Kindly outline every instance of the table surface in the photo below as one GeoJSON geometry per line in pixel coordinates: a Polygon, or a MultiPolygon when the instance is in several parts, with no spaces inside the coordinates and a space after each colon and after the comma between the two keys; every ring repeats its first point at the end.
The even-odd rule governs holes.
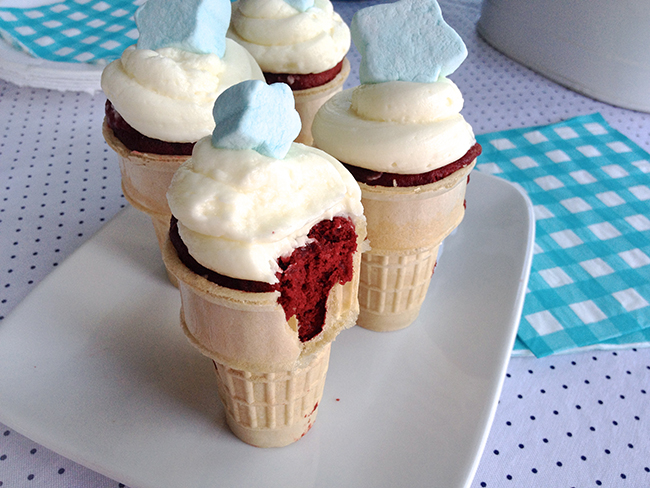
{"type": "MultiPolygon", "coordinates": [[[[530,486],[595,487],[650,486],[650,348],[636,348],[613,351],[582,351],[544,358],[518,357],[510,361],[494,422],[472,487],[530,486]]],[[[127,204],[121,192],[119,170],[115,156],[102,139],[101,128],[105,98],[103,94],[61,92],[17,86],[0,80],[0,180],[0,327],[13,308],[46,276],[127,204]]],[[[451,76],[466,97],[463,113],[477,134],[556,122],[577,115],[600,112],[610,125],[650,152],[650,114],[621,109],[584,97],[552,82],[498,53],[477,36],[475,27],[480,14],[480,0],[439,1],[446,19],[463,37],[470,53],[464,64],[451,76]]],[[[125,486],[77,464],[20,435],[10,426],[0,424],[0,487],[98,487],[125,486]]],[[[335,7],[348,23],[356,9],[376,2],[335,2],[335,7]]],[[[345,86],[358,85],[358,54],[353,48],[350,55],[354,71],[345,86]]]]}

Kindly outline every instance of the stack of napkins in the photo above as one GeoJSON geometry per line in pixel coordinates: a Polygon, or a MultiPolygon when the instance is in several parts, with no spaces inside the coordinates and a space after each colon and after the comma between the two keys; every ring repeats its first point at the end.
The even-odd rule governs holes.
{"type": "Polygon", "coordinates": [[[536,221],[536,238],[532,268],[514,354],[531,352],[538,357],[583,348],[609,348],[630,345],[650,345],[650,155],[624,136],[610,127],[600,114],[593,114],[546,126],[511,130],[476,136],[484,151],[477,163],[477,170],[505,178],[522,188],[533,202],[536,221]]]}

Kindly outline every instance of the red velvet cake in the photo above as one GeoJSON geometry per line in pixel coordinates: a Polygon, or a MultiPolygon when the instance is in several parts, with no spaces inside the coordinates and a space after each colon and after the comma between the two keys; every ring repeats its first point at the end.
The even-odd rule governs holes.
{"type": "Polygon", "coordinates": [[[482,150],[480,144],[475,143],[464,156],[457,160],[444,166],[425,173],[415,174],[403,174],[380,172],[354,166],[343,163],[358,182],[373,186],[396,187],[409,187],[425,185],[439,181],[449,176],[460,169],[469,165],[481,154],[482,150]]]}
{"type": "Polygon", "coordinates": [[[170,239],[175,248],[181,262],[195,273],[218,285],[236,290],[258,293],[280,291],[280,296],[278,301],[283,308],[287,321],[295,315],[299,325],[299,337],[302,342],[310,340],[321,332],[325,321],[326,303],[329,292],[336,283],[345,284],[353,278],[353,256],[357,248],[357,237],[352,219],[342,217],[321,221],[312,228],[308,236],[312,242],[295,249],[291,255],[280,258],[279,265],[282,271],[277,274],[280,283],[275,284],[232,278],[218,273],[203,266],[192,257],[179,235],[176,219],[172,217],[170,232],[170,239]]]}
{"type": "Polygon", "coordinates": [[[319,73],[301,74],[277,73],[263,72],[266,81],[270,84],[279,82],[286,83],[293,90],[302,90],[321,86],[333,80],[341,71],[343,67],[343,59],[339,63],[332,68],[319,73]]]}
{"type": "Polygon", "coordinates": [[[115,109],[110,100],[107,100],[105,106],[105,120],[107,125],[113,132],[114,136],[122,142],[122,144],[132,151],[147,153],[166,155],[183,155],[187,156],[191,155],[194,143],[179,143],[163,141],[145,136],[129,125],[115,109]]]}

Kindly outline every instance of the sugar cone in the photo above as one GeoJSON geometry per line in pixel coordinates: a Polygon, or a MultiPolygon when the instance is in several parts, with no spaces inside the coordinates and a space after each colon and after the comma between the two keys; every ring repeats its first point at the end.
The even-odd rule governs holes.
{"type": "Polygon", "coordinates": [[[336,77],[326,84],[317,87],[301,90],[293,91],[295,102],[295,107],[299,114],[301,119],[302,127],[301,131],[295,141],[307,145],[312,145],[313,141],[311,130],[312,123],[319,108],[336,93],[340,92],[350,72],[350,63],[346,56],[343,61],[342,69],[336,77]]]}
{"type": "Polygon", "coordinates": [[[213,360],[217,369],[218,390],[226,411],[227,422],[233,432],[245,442],[260,447],[280,447],[300,439],[313,424],[321,398],[328,364],[330,345],[340,331],[355,324],[358,314],[358,293],[361,247],[366,235],[365,220],[357,219],[356,225],[358,250],[353,257],[353,279],[347,283],[334,285],[328,296],[325,324],[321,333],[303,344],[298,337],[298,326],[294,317],[287,320],[284,311],[278,301],[279,292],[251,293],[221,287],[194,273],[182,263],[168,238],[163,247],[163,258],[168,269],[177,279],[181,297],[181,325],[190,342],[205,355],[213,360]]]}
{"type": "Polygon", "coordinates": [[[244,442],[259,447],[279,447],[290,444],[303,436],[311,427],[315,421],[322,396],[329,362],[330,344],[327,344],[318,354],[311,356],[303,367],[279,372],[259,373],[234,369],[226,365],[215,362],[218,391],[226,412],[226,420],[231,430],[244,442]]]}
{"type": "Polygon", "coordinates": [[[417,318],[428,289],[436,262],[439,245],[428,248],[422,248],[411,251],[399,251],[382,254],[373,251],[365,253],[362,257],[362,272],[359,296],[361,313],[357,323],[362,327],[378,331],[388,331],[401,329],[409,325],[417,318]]]}
{"type": "Polygon", "coordinates": [[[360,306],[358,325],[375,331],[389,331],[405,328],[417,318],[428,289],[435,265],[440,244],[463,220],[465,209],[465,192],[469,174],[474,166],[474,162],[440,181],[417,187],[385,187],[371,186],[361,183],[363,205],[368,225],[368,234],[371,250],[364,253],[362,260],[359,296],[360,306]]]}
{"type": "MultiPolygon", "coordinates": [[[[117,153],[122,179],[122,190],[125,197],[130,204],[137,209],[148,214],[151,218],[159,246],[161,250],[168,234],[171,215],[167,202],[166,193],[172,178],[179,166],[189,158],[189,156],[171,155],[162,155],[129,150],[115,135],[104,120],[102,128],[103,136],[110,147],[117,153]]],[[[174,277],[168,273],[171,282],[176,286],[177,284],[174,277]]]]}

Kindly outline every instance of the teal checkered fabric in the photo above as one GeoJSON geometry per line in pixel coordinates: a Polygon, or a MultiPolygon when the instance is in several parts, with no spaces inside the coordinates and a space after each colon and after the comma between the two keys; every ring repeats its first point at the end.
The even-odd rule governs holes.
{"type": "Polygon", "coordinates": [[[533,202],[536,221],[536,238],[532,268],[517,339],[517,347],[526,347],[538,357],[597,344],[617,344],[648,342],[650,334],[650,156],[626,137],[611,128],[599,113],[545,126],[512,130],[476,136],[484,151],[477,161],[477,170],[503,177],[522,188],[533,202]]]}
{"type": "Polygon", "coordinates": [[[123,50],[137,41],[138,33],[133,16],[142,0],[67,0],[37,8],[0,8],[0,32],[5,40],[27,52],[33,56],[51,61],[64,62],[105,64],[120,56],[123,50]]]}

